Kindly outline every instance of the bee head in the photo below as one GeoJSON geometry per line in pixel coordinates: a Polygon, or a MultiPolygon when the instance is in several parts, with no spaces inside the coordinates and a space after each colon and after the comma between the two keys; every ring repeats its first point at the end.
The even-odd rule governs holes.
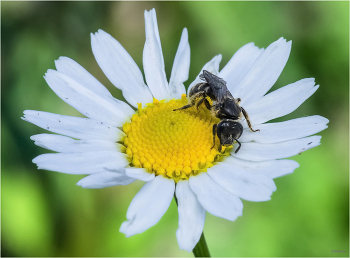
{"type": "Polygon", "coordinates": [[[236,122],[230,119],[224,119],[218,124],[217,129],[217,135],[220,141],[221,146],[222,145],[232,145],[236,139],[237,140],[242,135],[243,129],[242,125],[238,122],[236,122]]]}

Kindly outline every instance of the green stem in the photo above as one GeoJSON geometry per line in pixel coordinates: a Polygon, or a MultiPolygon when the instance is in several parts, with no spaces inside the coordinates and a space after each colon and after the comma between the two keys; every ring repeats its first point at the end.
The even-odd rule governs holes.
{"type": "Polygon", "coordinates": [[[208,247],[204,236],[204,232],[202,232],[202,234],[198,242],[194,248],[193,251],[194,256],[197,257],[210,257],[210,255],[208,247]]]}
{"type": "MultiPolygon", "coordinates": [[[[194,257],[211,257],[209,251],[204,235],[204,232],[202,232],[201,236],[198,242],[194,248],[193,251],[194,257]]],[[[178,201],[174,193],[174,198],[177,205],[178,205],[178,201]]]]}

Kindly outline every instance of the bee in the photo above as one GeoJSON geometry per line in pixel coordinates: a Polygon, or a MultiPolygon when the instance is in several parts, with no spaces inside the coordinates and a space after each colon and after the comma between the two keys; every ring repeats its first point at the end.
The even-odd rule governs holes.
{"type": "Polygon", "coordinates": [[[241,147],[241,143],[237,140],[241,137],[243,131],[243,127],[239,121],[243,113],[243,115],[251,131],[255,132],[260,130],[253,130],[247,112],[239,105],[241,100],[240,98],[235,99],[227,88],[225,80],[203,69],[203,73],[198,77],[204,81],[203,83],[199,83],[192,87],[189,93],[189,104],[174,110],[175,111],[189,108],[193,106],[199,107],[203,103],[205,104],[206,108],[210,110],[212,115],[222,120],[217,124],[213,125],[213,149],[215,146],[215,138],[217,134],[220,141],[219,152],[222,152],[222,146],[230,146],[236,141],[239,145],[235,152],[236,154],[241,147]],[[213,100],[211,105],[208,99],[213,100]]]}

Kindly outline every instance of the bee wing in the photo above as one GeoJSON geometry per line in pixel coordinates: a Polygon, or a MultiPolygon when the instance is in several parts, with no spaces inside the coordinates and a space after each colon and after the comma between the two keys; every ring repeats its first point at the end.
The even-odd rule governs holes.
{"type": "Polygon", "coordinates": [[[227,96],[231,96],[233,98],[226,85],[226,81],[219,77],[205,70],[203,70],[203,74],[202,74],[198,77],[206,81],[211,88],[213,92],[213,93],[216,97],[216,101],[219,103],[221,103],[227,96]]]}
{"type": "Polygon", "coordinates": [[[227,95],[227,94],[231,95],[226,86],[226,82],[220,78],[218,77],[216,77],[214,81],[213,79],[209,84],[213,92],[216,97],[216,101],[219,103],[221,103],[227,95]]]}

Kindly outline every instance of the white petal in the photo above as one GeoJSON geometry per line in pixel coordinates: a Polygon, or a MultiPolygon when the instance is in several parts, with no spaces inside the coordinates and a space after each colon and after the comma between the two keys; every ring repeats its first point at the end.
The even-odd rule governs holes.
{"type": "Polygon", "coordinates": [[[216,183],[222,187],[227,191],[243,199],[250,201],[265,201],[270,200],[270,197],[276,189],[274,181],[269,177],[263,174],[254,173],[241,169],[237,166],[232,166],[232,164],[224,163],[223,162],[219,164],[208,169],[208,174],[216,183]]]}
{"type": "Polygon", "coordinates": [[[147,182],[152,180],[155,178],[155,174],[153,173],[149,173],[143,168],[125,168],[126,174],[128,176],[135,179],[141,180],[147,182]]]}
{"type": "Polygon", "coordinates": [[[320,145],[321,136],[313,136],[309,137],[273,144],[263,144],[251,142],[247,143],[242,143],[241,149],[235,154],[231,154],[232,156],[243,159],[247,160],[256,161],[263,161],[268,160],[285,158],[293,156],[301,153],[316,146],[320,145]]]}
{"type": "MultiPolygon", "coordinates": [[[[288,114],[292,112],[296,109],[318,89],[318,85],[314,87],[315,83],[313,78],[309,78],[307,79],[303,79],[294,83],[288,85],[274,91],[268,94],[257,101],[249,105],[245,106],[242,105],[247,112],[253,125],[257,125],[276,118],[281,117],[288,114]]],[[[246,123],[243,123],[243,126],[246,127],[246,123]]]]}
{"type": "Polygon", "coordinates": [[[199,203],[196,196],[190,188],[188,180],[182,180],[177,183],[176,188],[176,195],[178,202],[179,223],[179,227],[176,232],[177,240],[179,244],[180,249],[191,253],[193,249],[199,240],[204,228],[205,217],[206,213],[204,208],[199,203]]]}
{"type": "MultiPolygon", "coordinates": [[[[250,105],[243,106],[248,113],[250,120],[253,125],[260,124],[278,117],[284,116],[292,112],[296,109],[306,100],[318,89],[318,85],[314,86],[316,81],[312,78],[307,79],[303,79],[301,80],[283,87],[268,94],[250,105]]],[[[246,127],[246,123],[243,123],[243,126],[246,127]]]]}
{"type": "Polygon", "coordinates": [[[159,100],[165,99],[168,100],[169,98],[168,84],[165,73],[164,66],[164,62],[159,34],[157,22],[155,9],[153,9],[148,12],[146,10],[144,14],[145,18],[146,40],[144,47],[143,54],[143,63],[146,81],[148,86],[154,97],[159,100]]]}
{"type": "Polygon", "coordinates": [[[264,51],[264,48],[260,49],[253,44],[255,43],[248,43],[242,47],[237,51],[226,65],[220,72],[218,76],[222,78],[227,82],[227,86],[229,90],[234,97],[238,89],[240,83],[249,70],[257,59],[264,51]]]}
{"type": "Polygon", "coordinates": [[[280,39],[268,46],[265,51],[261,54],[241,82],[239,86],[239,90],[235,93],[235,97],[239,97],[243,101],[240,103],[244,106],[261,98],[274,84],[277,80],[283,69],[288,59],[291,49],[291,41],[287,42],[284,38],[280,38],[280,39]]]}
{"type": "Polygon", "coordinates": [[[41,111],[26,110],[22,119],[26,121],[34,124],[46,130],[56,133],[80,139],[100,139],[112,141],[116,142],[120,140],[125,134],[115,126],[108,123],[100,120],[96,120],[84,118],[69,116],[60,115],[41,111]]]}
{"type": "Polygon", "coordinates": [[[125,176],[125,175],[112,172],[101,172],[103,173],[98,173],[90,175],[78,181],[77,185],[78,185],[84,188],[89,188],[93,189],[102,188],[119,185],[126,185],[131,183],[135,181],[135,179],[125,176]]]}
{"type": "Polygon", "coordinates": [[[201,205],[210,213],[216,216],[224,218],[233,221],[237,219],[237,217],[242,215],[243,205],[241,201],[237,196],[233,195],[225,190],[220,186],[213,181],[206,173],[201,173],[196,176],[191,176],[189,179],[189,183],[192,190],[196,195],[201,205]]]}
{"type": "Polygon", "coordinates": [[[203,70],[206,70],[216,75],[218,74],[219,69],[219,65],[221,61],[222,57],[222,55],[220,54],[218,55],[217,55],[213,58],[207,63],[204,66],[201,70],[199,74],[197,75],[196,79],[192,82],[188,88],[187,93],[189,94],[190,89],[194,86],[199,83],[203,83],[203,79],[202,81],[199,77],[203,72],[203,70]]]}
{"type": "Polygon", "coordinates": [[[95,94],[105,98],[111,98],[112,96],[108,90],[93,76],[86,70],[83,67],[73,60],[67,57],[62,57],[62,56],[57,60],[55,60],[55,65],[58,72],[63,74],[69,77],[76,82],[94,92],[95,94]]]}
{"type": "Polygon", "coordinates": [[[58,152],[88,152],[95,151],[93,152],[100,151],[121,151],[122,145],[111,141],[101,140],[75,140],[69,137],[53,134],[37,134],[39,135],[34,135],[29,138],[33,140],[36,145],[46,149],[58,152]]]}
{"type": "Polygon", "coordinates": [[[278,160],[262,161],[258,162],[239,159],[231,156],[227,158],[226,157],[225,162],[232,164],[232,166],[238,167],[246,171],[253,173],[259,174],[263,174],[272,178],[276,178],[293,173],[295,169],[299,167],[299,165],[296,161],[292,160],[278,160]]]}
{"type": "Polygon", "coordinates": [[[124,233],[127,237],[144,232],[144,231],[153,226],[159,221],[164,214],[168,208],[170,204],[173,197],[175,188],[175,184],[173,180],[165,178],[161,176],[157,176],[154,180],[146,183],[136,195],[133,199],[128,209],[127,214],[127,221],[123,222],[120,228],[120,232],[124,233]]]}
{"type": "Polygon", "coordinates": [[[93,119],[107,121],[117,126],[122,126],[125,122],[129,121],[134,112],[131,107],[125,108],[126,104],[122,105],[114,100],[105,98],[95,94],[96,93],[87,88],[67,76],[54,70],[48,70],[44,77],[50,87],[60,98],[86,116],[93,119]]]}
{"type": "Polygon", "coordinates": [[[248,129],[245,129],[240,139],[241,142],[247,142],[254,141],[260,143],[276,143],[304,137],[317,133],[327,128],[327,124],[329,120],[323,117],[315,115],[315,116],[304,117],[277,123],[271,123],[256,125],[254,129],[259,129],[261,130],[256,132],[252,132],[248,129]]]}
{"type": "Polygon", "coordinates": [[[183,83],[188,80],[189,75],[190,61],[190,46],[188,40],[188,33],[186,28],[184,28],[182,34],[178,49],[175,57],[173,65],[170,79],[169,84],[169,88],[170,98],[174,98],[177,99],[181,98],[181,95],[186,93],[185,87],[183,83]]]}
{"type": "Polygon", "coordinates": [[[143,76],[139,68],[132,58],[118,41],[109,34],[102,30],[98,30],[95,34],[91,34],[91,44],[93,53],[97,62],[106,76],[114,86],[122,90],[123,96],[129,103],[135,107],[137,107],[137,103],[152,103],[153,100],[152,95],[145,83],[144,84],[143,76]]]}
{"type": "Polygon", "coordinates": [[[33,159],[33,163],[37,164],[38,169],[42,169],[59,172],[71,174],[85,174],[98,173],[105,172],[110,169],[114,169],[115,170],[120,169],[119,173],[125,173],[124,168],[129,162],[127,160],[127,155],[125,154],[114,151],[100,151],[98,152],[70,153],[52,153],[44,154],[40,155],[33,159]]]}

